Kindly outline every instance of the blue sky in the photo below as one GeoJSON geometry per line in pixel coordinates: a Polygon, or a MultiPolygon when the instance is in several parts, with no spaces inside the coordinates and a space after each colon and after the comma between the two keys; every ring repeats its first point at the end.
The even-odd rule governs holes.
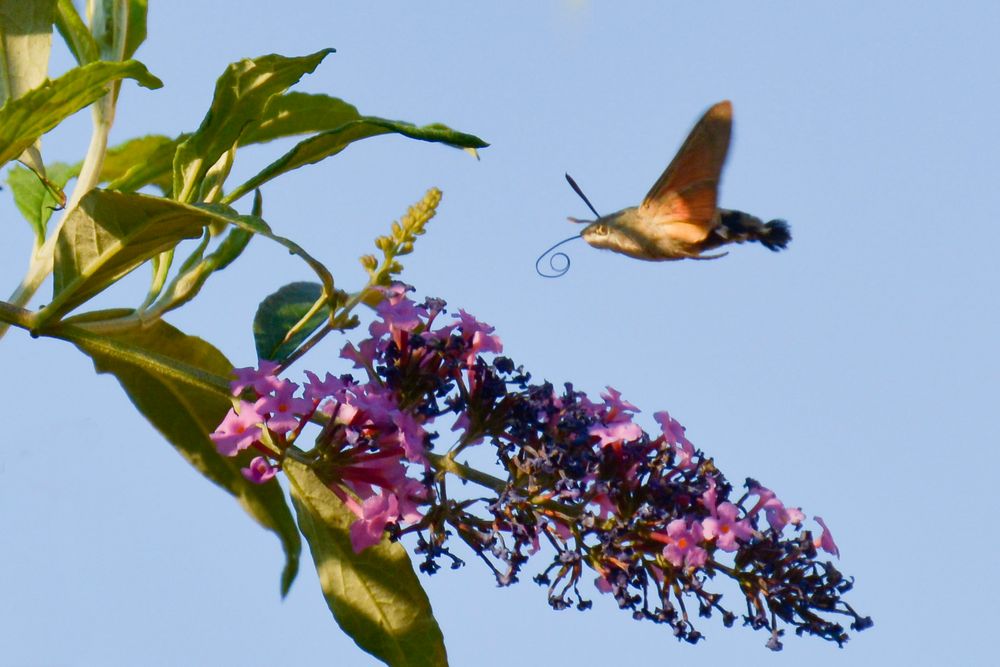
{"type": "MultiPolygon", "coordinates": [[[[432,184],[445,191],[440,213],[406,264],[405,280],[495,325],[509,355],[540,377],[594,392],[612,384],[641,409],[648,429],[655,410],[668,409],[732,481],[753,475],[788,503],[825,517],[840,544],[842,569],[858,579],[849,601],[877,623],[843,648],[789,636],[780,655],[764,649],[765,635],[702,621],[708,640],[695,647],[676,643],[665,628],[633,621],[609,599],[597,598],[592,612],[551,611],[534,583],[499,590],[478,563],[425,581],[454,665],[561,664],[743,660],[745,664],[988,664],[998,588],[990,573],[997,548],[995,479],[1000,431],[995,413],[1000,362],[996,308],[1000,131],[997,127],[1000,6],[995,3],[607,2],[416,3],[226,2],[151,4],[149,40],[136,55],[167,85],[157,92],[125,84],[113,140],[151,132],[174,134],[199,125],[217,77],[232,60],[272,52],[298,56],[330,45],[338,49],[300,88],[340,96],[370,114],[422,123],[438,121],[480,135],[492,144],[478,163],[459,151],[395,138],[372,139],[264,189],[265,216],[274,228],[312,249],[348,288],[363,284],[356,258],[432,184]],[[564,218],[589,214],[562,179],[569,170],[602,213],[638,203],[704,109],[723,98],[735,104],[734,139],[722,185],[721,205],[790,221],[795,239],[785,254],[745,245],[718,262],[642,263],[575,243],[572,270],[558,281],[534,275],[535,255],[575,231],[564,218]]],[[[308,562],[285,602],[277,595],[281,556],[276,541],[195,472],[136,414],[118,386],[65,343],[10,332],[0,348],[8,380],[0,393],[14,419],[0,448],[0,521],[5,527],[0,625],[7,665],[373,664],[333,625],[308,562]]],[[[274,246],[256,241],[249,252],[171,322],[218,345],[238,365],[253,363],[250,321],[258,301],[283,283],[308,278],[307,270],[274,246]]],[[[0,196],[7,241],[0,245],[0,280],[11,292],[25,267],[30,236],[4,191],[0,196]]],[[[75,160],[85,151],[89,119],[83,113],[43,141],[47,159],[75,160]]],[[[338,371],[340,339],[314,351],[307,368],[338,371]]],[[[280,145],[250,149],[236,169],[248,175],[280,153],[280,145]]],[[[106,303],[128,306],[136,294],[123,288],[106,303]]]]}

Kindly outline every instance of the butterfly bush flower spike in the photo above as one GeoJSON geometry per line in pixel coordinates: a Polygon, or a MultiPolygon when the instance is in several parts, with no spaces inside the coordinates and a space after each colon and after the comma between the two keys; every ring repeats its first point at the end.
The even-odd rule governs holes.
{"type": "Polygon", "coordinates": [[[412,534],[422,573],[465,565],[455,546],[469,549],[503,587],[518,582],[529,563],[535,563],[532,581],[543,587],[553,609],[591,607],[590,593],[609,597],[634,618],[668,626],[675,638],[695,644],[703,637],[694,620],[718,615],[727,628],[736,622],[768,633],[767,647],[779,649],[786,629],[844,644],[849,632],[869,628],[872,620],[855,612],[845,599],[854,582],[817,553],[840,554],[825,523],[818,516],[819,536],[805,527],[803,510],[787,506],[774,492],[749,478],[739,491],[688,437],[683,426],[665,410],[652,413],[658,429],[644,430],[639,409],[608,386],[597,402],[572,386],[538,382],[506,356],[495,329],[462,310],[441,324],[444,301],[410,299],[412,288],[398,283],[384,289],[366,340],[347,344],[341,353],[356,373],[307,372],[304,388],[273,375],[274,365],[239,370],[233,388],[244,399],[211,436],[221,454],[232,455],[252,447],[262,451],[243,472],[255,482],[270,479],[291,447],[355,517],[348,530],[353,549],[359,554],[385,540],[412,534]],[[495,459],[499,468],[485,473],[462,463],[467,449],[489,448],[483,460],[495,459]],[[741,603],[742,614],[723,603],[721,588],[741,603]],[[297,444],[309,433],[309,447],[297,444]]]}

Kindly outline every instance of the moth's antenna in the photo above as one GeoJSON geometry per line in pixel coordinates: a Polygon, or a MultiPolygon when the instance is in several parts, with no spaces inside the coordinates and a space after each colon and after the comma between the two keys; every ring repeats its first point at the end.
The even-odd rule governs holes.
{"type": "Polygon", "coordinates": [[[545,273],[541,270],[540,265],[545,257],[558,247],[568,242],[583,237],[578,234],[563,240],[557,243],[548,249],[539,256],[536,261],[536,271],[540,276],[548,278],[557,278],[562,276],[569,270],[571,263],[569,256],[563,252],[559,252],[551,255],[548,262],[549,270],[553,273],[545,273]],[[559,264],[556,263],[559,259],[559,264]]]}
{"type": "Polygon", "coordinates": [[[584,194],[581,189],[572,177],[566,172],[565,177],[572,188],[581,198],[597,218],[601,217],[589,200],[584,194]]]}

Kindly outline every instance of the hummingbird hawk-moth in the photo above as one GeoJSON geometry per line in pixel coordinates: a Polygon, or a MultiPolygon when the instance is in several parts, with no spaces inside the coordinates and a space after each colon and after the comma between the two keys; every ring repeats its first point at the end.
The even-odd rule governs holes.
{"type": "MultiPolygon", "coordinates": [[[[787,223],[781,220],[763,221],[757,217],[740,211],[718,208],[717,201],[721,171],[728,152],[732,122],[732,104],[724,100],[710,107],[693,128],[676,155],[639,205],[601,217],[568,173],[566,179],[597,217],[594,221],[569,218],[571,222],[587,224],[580,236],[593,247],[603,248],[645,261],[664,261],[684,259],[717,259],[729,253],[703,254],[708,251],[730,243],[758,242],[774,252],[785,248],[792,237],[787,223]]],[[[542,274],[551,277],[564,274],[568,267],[568,258],[560,252],[549,260],[556,275],[542,274]],[[560,254],[567,263],[562,270],[555,269],[554,260],[560,254]]],[[[541,256],[539,261],[555,248],[558,244],[541,256]]]]}

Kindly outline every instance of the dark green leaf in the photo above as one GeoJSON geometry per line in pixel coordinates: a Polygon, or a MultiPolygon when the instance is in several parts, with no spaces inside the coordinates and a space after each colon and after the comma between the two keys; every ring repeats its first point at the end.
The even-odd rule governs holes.
{"type": "Polygon", "coordinates": [[[96,62],[73,69],[57,79],[49,81],[14,100],[8,100],[0,109],[0,166],[16,158],[37,139],[57,125],[64,119],[95,101],[106,93],[108,83],[124,78],[133,78],[141,85],[148,88],[158,88],[163,84],[148,72],[144,65],[136,61],[116,62],[96,62]]]}
{"type": "Polygon", "coordinates": [[[411,138],[471,150],[489,145],[476,136],[455,131],[441,124],[434,124],[420,127],[400,121],[393,121],[372,117],[362,117],[333,130],[321,133],[301,142],[291,150],[227,196],[228,200],[234,201],[244,194],[280,175],[306,165],[315,163],[340,152],[355,141],[384,134],[395,133],[411,138]]]}
{"type": "Polygon", "coordinates": [[[253,328],[255,342],[258,358],[279,362],[283,362],[308,336],[320,327],[329,319],[330,311],[328,306],[318,311],[286,342],[285,337],[323,296],[323,288],[321,284],[306,282],[296,282],[284,286],[264,299],[259,306],[254,319],[253,328]]]}
{"type": "Polygon", "coordinates": [[[95,189],[88,193],[66,219],[56,243],[52,302],[42,311],[44,322],[64,314],[103,290],[114,281],[160,253],[171,249],[182,240],[200,237],[204,227],[217,220],[218,216],[207,211],[162,198],[136,194],[127,194],[95,189]]]}
{"type": "Polygon", "coordinates": [[[415,574],[405,549],[399,544],[387,540],[358,554],[352,550],[348,528],[356,518],[308,467],[287,458],[282,466],[288,477],[300,528],[308,541],[327,603],[340,627],[364,650],[393,667],[440,667],[448,665],[442,633],[435,619],[427,596],[415,574]]]}
{"type": "Polygon", "coordinates": [[[274,532],[281,541],[287,558],[281,581],[282,595],[286,594],[297,572],[302,543],[281,488],[276,482],[260,485],[251,483],[242,476],[239,468],[247,466],[252,454],[244,451],[240,457],[226,458],[218,454],[208,436],[219,424],[231,406],[226,383],[233,366],[222,353],[202,339],[186,335],[159,319],[152,325],[114,334],[88,335],[70,333],[76,327],[63,327],[58,337],[69,340],[92,358],[97,372],[114,375],[137,408],[194,468],[236,498],[248,513],[264,527],[274,532]],[[200,373],[215,378],[216,389],[185,382],[180,378],[200,373]],[[185,372],[177,376],[164,374],[159,368],[165,364],[185,372]],[[135,360],[142,355],[149,356],[150,364],[135,360]]]}
{"type": "MultiPolygon", "coordinates": [[[[16,165],[8,173],[8,183],[11,189],[16,206],[32,227],[38,240],[43,241],[46,235],[46,225],[52,214],[61,205],[52,194],[51,189],[45,185],[34,171],[16,165]]],[[[46,172],[50,185],[61,190],[71,178],[77,175],[78,169],[74,166],[58,163],[48,165],[46,172]]]]}
{"type": "Polygon", "coordinates": [[[179,146],[174,163],[174,191],[179,200],[190,201],[197,191],[204,176],[220,157],[236,145],[242,133],[261,118],[270,98],[285,91],[303,76],[313,71],[332,49],[326,49],[308,56],[292,58],[271,54],[251,60],[247,59],[231,64],[218,80],[211,106],[198,130],[179,146]]]}

